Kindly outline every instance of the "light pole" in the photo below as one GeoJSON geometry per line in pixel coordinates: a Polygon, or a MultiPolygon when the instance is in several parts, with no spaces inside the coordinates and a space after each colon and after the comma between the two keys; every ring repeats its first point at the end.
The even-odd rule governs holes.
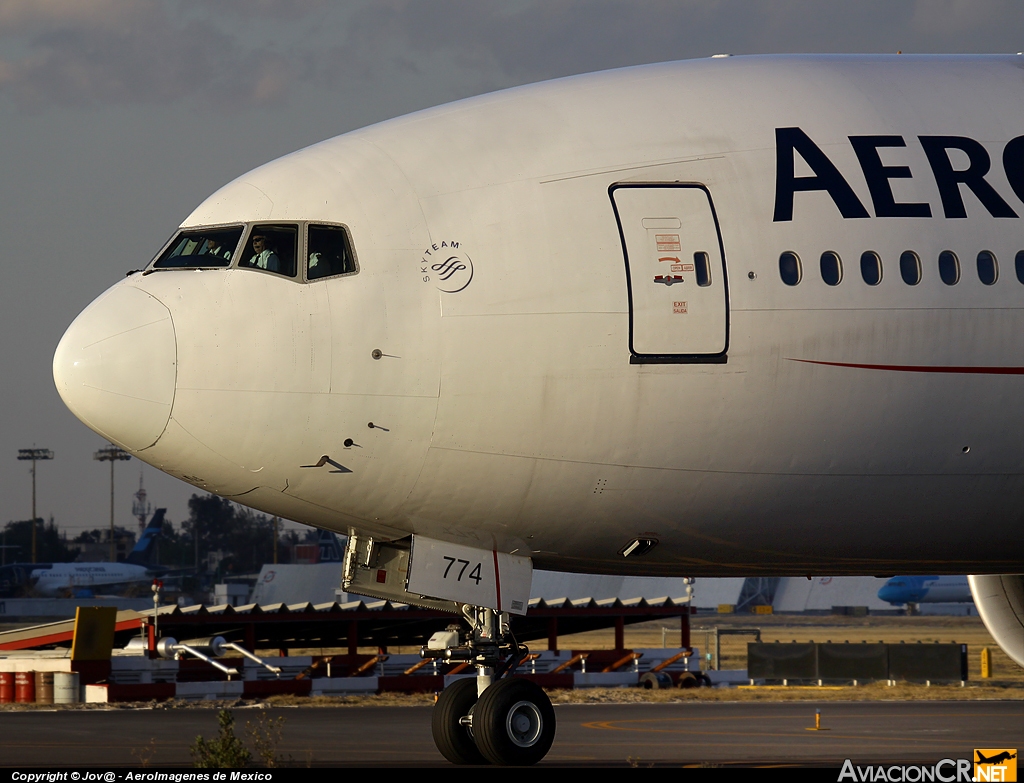
{"type": "Polygon", "coordinates": [[[36,461],[52,460],[54,456],[53,452],[48,449],[33,448],[27,449],[19,449],[17,459],[23,461],[32,461],[31,471],[32,479],[32,511],[31,558],[32,563],[37,563],[37,538],[36,483],[36,461]]]}
{"type": "Polygon", "coordinates": [[[110,484],[111,492],[110,519],[110,563],[116,562],[116,556],[114,536],[114,463],[117,461],[125,461],[131,459],[131,455],[112,444],[109,446],[101,449],[95,452],[93,456],[94,460],[101,461],[109,461],[111,468],[111,480],[110,484]]]}
{"type": "Polygon", "coordinates": [[[273,520],[273,565],[278,565],[278,533],[279,517],[274,515],[273,520]]]}

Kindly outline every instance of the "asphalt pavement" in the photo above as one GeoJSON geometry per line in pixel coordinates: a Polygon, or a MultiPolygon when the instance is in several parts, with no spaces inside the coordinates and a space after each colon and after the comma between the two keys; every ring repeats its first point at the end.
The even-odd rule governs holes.
{"type": "MultiPolygon", "coordinates": [[[[581,766],[733,766],[782,765],[839,767],[847,757],[857,764],[903,763],[930,764],[945,758],[971,758],[974,748],[1024,748],[1024,701],[959,702],[779,703],[572,704],[556,706],[557,730],[554,746],[542,765],[581,766]],[[821,709],[821,731],[813,731],[815,708],[821,709]]],[[[113,709],[102,710],[0,711],[0,765],[10,768],[161,767],[191,765],[190,747],[199,734],[211,740],[217,733],[216,709],[113,709]]],[[[235,708],[236,734],[244,737],[246,723],[257,724],[262,716],[284,718],[282,737],[276,752],[290,766],[336,767],[349,766],[399,767],[448,766],[431,742],[430,707],[235,708]]]]}

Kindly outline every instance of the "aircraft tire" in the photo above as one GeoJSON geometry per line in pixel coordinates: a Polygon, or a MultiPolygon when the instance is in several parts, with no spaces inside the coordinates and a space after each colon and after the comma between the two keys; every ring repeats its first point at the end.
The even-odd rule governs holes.
{"type": "Polygon", "coordinates": [[[451,763],[463,765],[484,765],[488,763],[479,750],[469,729],[458,722],[462,717],[469,714],[477,700],[477,684],[475,678],[467,678],[456,681],[443,690],[432,712],[432,733],[435,744],[440,753],[451,763]]]}
{"type": "Polygon", "coordinates": [[[549,751],[555,735],[555,715],[550,700],[541,688],[529,680],[513,678],[499,680],[484,691],[474,711],[474,734],[479,749],[487,760],[493,764],[508,766],[523,766],[538,763],[549,751]]]}

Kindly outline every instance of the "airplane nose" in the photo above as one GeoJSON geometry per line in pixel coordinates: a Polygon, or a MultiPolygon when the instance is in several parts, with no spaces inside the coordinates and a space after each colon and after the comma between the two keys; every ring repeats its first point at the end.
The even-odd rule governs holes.
{"type": "Polygon", "coordinates": [[[139,450],[154,444],[162,434],[169,418],[175,390],[176,366],[176,343],[169,309],[150,294],[129,285],[120,285],[110,290],[85,309],[68,328],[57,347],[53,362],[53,376],[59,394],[71,412],[89,427],[108,439],[130,450],[139,450]]]}
{"type": "Polygon", "coordinates": [[[898,590],[892,586],[884,585],[878,592],[878,598],[882,601],[892,603],[903,603],[899,599],[898,590]]]}

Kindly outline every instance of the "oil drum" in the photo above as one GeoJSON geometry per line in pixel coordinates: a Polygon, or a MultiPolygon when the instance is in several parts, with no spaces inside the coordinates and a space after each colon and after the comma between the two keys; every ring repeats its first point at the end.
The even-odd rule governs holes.
{"type": "Polygon", "coordinates": [[[78,672],[54,672],[54,704],[71,704],[80,702],[80,676],[78,672]]]}
{"type": "Polygon", "coordinates": [[[15,672],[15,701],[19,703],[35,703],[35,672],[15,672]]]}
{"type": "Polygon", "coordinates": [[[50,671],[35,671],[35,701],[39,704],[53,704],[54,700],[54,672],[50,671]]]}
{"type": "Polygon", "coordinates": [[[10,703],[14,702],[15,694],[15,674],[12,672],[0,672],[0,703],[10,703]]]}

